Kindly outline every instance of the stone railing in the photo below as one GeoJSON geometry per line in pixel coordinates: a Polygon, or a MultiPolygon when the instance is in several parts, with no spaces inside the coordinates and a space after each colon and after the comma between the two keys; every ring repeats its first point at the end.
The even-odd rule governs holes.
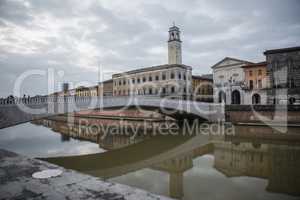
{"type": "Polygon", "coordinates": [[[60,114],[80,111],[85,110],[90,110],[102,108],[114,108],[125,109],[131,106],[157,108],[164,114],[169,115],[169,110],[173,110],[179,112],[182,117],[188,114],[190,114],[209,121],[215,121],[224,120],[224,107],[218,104],[199,102],[187,100],[152,97],[136,96],[126,97],[57,97],[56,98],[48,97],[39,101],[29,101],[26,103],[19,101],[9,104],[0,104],[0,128],[45,117],[60,114]]]}

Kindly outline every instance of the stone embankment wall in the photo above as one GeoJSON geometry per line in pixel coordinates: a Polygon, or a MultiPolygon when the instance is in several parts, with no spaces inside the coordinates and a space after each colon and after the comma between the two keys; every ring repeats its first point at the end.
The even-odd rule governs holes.
{"type": "Polygon", "coordinates": [[[118,200],[123,200],[127,199],[136,200],[155,200],[159,199],[164,200],[170,200],[172,199],[164,196],[156,195],[146,191],[117,183],[112,183],[104,181],[98,178],[87,175],[71,170],[66,169],[46,162],[35,159],[31,159],[5,150],[0,149],[0,175],[1,185],[0,189],[1,199],[44,199],[48,200],[55,199],[83,199],[118,200]],[[44,179],[36,179],[32,177],[33,173],[50,169],[62,170],[62,174],[56,177],[44,179]]]}
{"type": "Polygon", "coordinates": [[[300,105],[226,105],[225,109],[225,113],[226,120],[235,123],[260,123],[264,122],[283,123],[296,124],[300,124],[300,105]]]}

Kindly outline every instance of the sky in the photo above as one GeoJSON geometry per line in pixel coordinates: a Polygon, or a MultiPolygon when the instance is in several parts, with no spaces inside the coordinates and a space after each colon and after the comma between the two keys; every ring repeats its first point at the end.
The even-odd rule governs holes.
{"type": "Polygon", "coordinates": [[[32,96],[36,94],[47,94],[52,91],[60,90],[62,82],[69,82],[71,87],[95,84],[99,81],[109,79],[112,74],[134,69],[167,63],[167,51],[168,29],[174,22],[182,30],[182,44],[183,64],[193,66],[193,74],[198,75],[212,73],[211,66],[226,57],[231,57],[256,62],[265,60],[263,52],[268,49],[300,46],[300,0],[244,0],[188,0],[129,0],[62,0],[0,0],[0,98],[12,94],[28,94],[32,96]]]}

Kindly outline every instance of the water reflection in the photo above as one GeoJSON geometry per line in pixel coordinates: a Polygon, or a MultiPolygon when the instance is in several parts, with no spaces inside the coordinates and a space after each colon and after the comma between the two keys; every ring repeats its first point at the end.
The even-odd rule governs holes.
{"type": "Polygon", "coordinates": [[[69,136],[61,134],[43,126],[38,126],[30,123],[26,123],[20,125],[0,130],[0,148],[16,152],[20,154],[26,155],[30,157],[44,157],[57,156],[80,155],[104,152],[105,150],[95,143],[88,141],[84,141],[69,137],[69,136]]]}
{"type": "MultiPolygon", "coordinates": [[[[105,151],[100,153],[63,157],[46,158],[47,161],[72,169],[113,181],[141,188],[156,193],[180,199],[224,199],[297,199],[300,194],[300,163],[299,128],[290,128],[288,133],[282,134],[267,127],[245,126],[235,126],[236,134],[232,136],[217,136],[206,135],[184,136],[180,135],[174,136],[166,136],[158,135],[154,136],[139,134],[133,138],[131,136],[111,134],[104,138],[100,137],[102,133],[94,134],[88,134],[75,125],[71,125],[62,120],[42,120],[34,123],[48,127],[60,133],[63,142],[75,138],[96,143],[105,151]]],[[[98,119],[97,123],[112,123],[114,122],[98,119]]]]}

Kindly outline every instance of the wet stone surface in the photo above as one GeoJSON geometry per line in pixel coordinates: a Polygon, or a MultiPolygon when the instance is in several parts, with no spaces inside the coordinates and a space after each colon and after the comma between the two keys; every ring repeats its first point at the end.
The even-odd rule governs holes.
{"type": "Polygon", "coordinates": [[[70,170],[65,169],[46,162],[21,156],[14,153],[3,150],[0,149],[0,199],[81,199],[89,199],[112,200],[127,200],[132,199],[155,200],[159,199],[166,200],[170,198],[152,194],[146,191],[123,185],[114,183],[106,182],[98,178],[83,174],[70,170]],[[48,169],[58,169],[64,172],[59,176],[46,179],[36,179],[32,178],[32,173],[40,171],[48,169]]]}

